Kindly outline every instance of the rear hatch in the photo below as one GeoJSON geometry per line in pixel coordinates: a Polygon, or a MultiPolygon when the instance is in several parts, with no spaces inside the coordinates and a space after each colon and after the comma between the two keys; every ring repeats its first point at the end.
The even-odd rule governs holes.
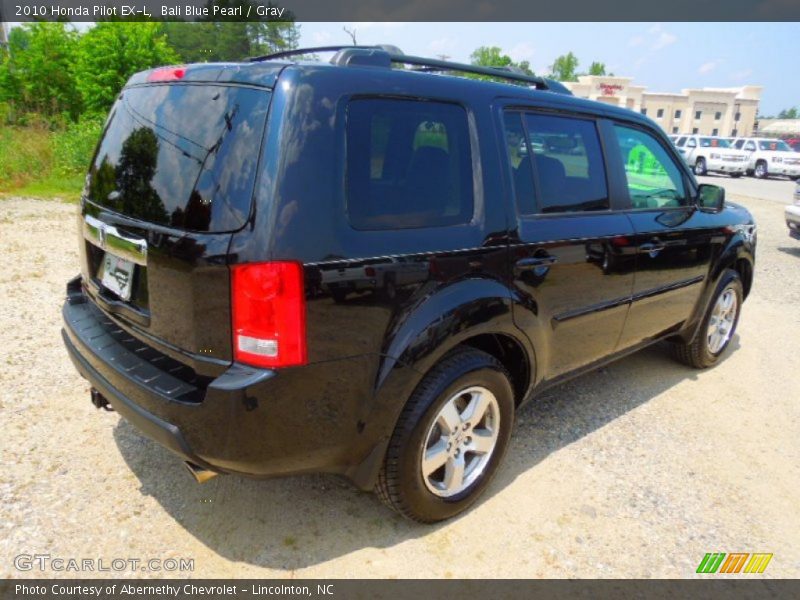
{"type": "MultiPolygon", "coordinates": [[[[125,330],[157,350],[196,369],[198,374],[216,375],[231,361],[230,282],[227,253],[232,233],[245,225],[250,215],[254,184],[270,99],[270,90],[246,85],[186,82],[157,82],[127,87],[115,103],[86,179],[80,220],[82,274],[85,288],[97,305],[125,330]]],[[[161,74],[152,79],[172,79],[161,74]]]]}

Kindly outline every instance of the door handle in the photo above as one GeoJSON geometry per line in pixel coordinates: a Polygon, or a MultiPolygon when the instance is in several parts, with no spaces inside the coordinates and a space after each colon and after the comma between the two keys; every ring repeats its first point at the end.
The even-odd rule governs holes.
{"type": "Polygon", "coordinates": [[[516,262],[516,268],[520,270],[529,270],[544,266],[548,267],[558,262],[558,259],[553,256],[544,256],[540,257],[525,258],[516,262]]]}

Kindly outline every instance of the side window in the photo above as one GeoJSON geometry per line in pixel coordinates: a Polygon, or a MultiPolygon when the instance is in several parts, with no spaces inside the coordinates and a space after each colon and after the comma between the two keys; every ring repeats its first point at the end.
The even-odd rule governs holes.
{"type": "Polygon", "coordinates": [[[744,144],[744,140],[738,140],[734,145],[736,149],[742,149],[742,148],[744,144]]]}
{"type": "Polygon", "coordinates": [[[346,191],[348,215],[353,228],[366,230],[398,229],[446,226],[470,222],[473,214],[473,175],[466,110],[453,104],[386,99],[358,99],[350,102],[347,115],[346,191]]]}
{"type": "Polygon", "coordinates": [[[755,151],[756,149],[755,143],[751,141],[752,142],[747,142],[744,148],[745,150],[750,151],[755,151]]]}
{"type": "Polygon", "coordinates": [[[687,194],[681,170],[664,148],[652,135],[642,130],[616,125],[615,130],[622,155],[632,207],[636,209],[675,207],[687,204],[687,194]]]}
{"type": "MultiPolygon", "coordinates": [[[[526,114],[525,119],[530,153],[528,157],[529,165],[523,168],[532,170],[537,193],[536,212],[545,214],[550,213],[603,210],[609,209],[609,202],[603,157],[596,127],[593,121],[574,118],[533,114],[526,114]]],[[[520,202],[520,210],[524,215],[531,207],[524,207],[520,202]]]]}
{"type": "Polygon", "coordinates": [[[686,142],[687,137],[682,137],[678,139],[677,146],[679,147],[683,147],[686,142]]]}
{"type": "Polygon", "coordinates": [[[507,155],[511,169],[513,186],[519,214],[535,214],[537,205],[530,156],[530,152],[539,152],[543,147],[541,142],[533,141],[532,151],[526,141],[522,119],[522,114],[517,112],[506,112],[504,116],[504,123],[507,155]]]}
{"type": "Polygon", "coordinates": [[[688,140],[687,147],[690,148],[695,148],[697,145],[696,139],[692,138],[688,140]]]}

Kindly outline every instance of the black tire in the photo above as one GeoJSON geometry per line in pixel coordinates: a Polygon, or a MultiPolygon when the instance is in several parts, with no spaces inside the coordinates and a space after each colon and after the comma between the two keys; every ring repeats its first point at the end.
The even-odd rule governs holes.
{"type": "Polygon", "coordinates": [[[707,368],[717,363],[733,339],[741,312],[743,297],[743,287],[739,274],[731,269],[727,269],[722,276],[704,316],[694,340],[690,343],[682,342],[674,342],[672,346],[673,354],[677,360],[689,366],[699,369],[707,368]],[[736,312],[731,331],[723,346],[715,353],[710,351],[707,332],[714,308],[718,299],[727,289],[732,289],[736,296],[736,312]]]}
{"type": "Polygon", "coordinates": [[[755,177],[761,179],[766,179],[769,177],[768,166],[766,162],[762,160],[757,162],[754,172],[755,177]]]}
{"type": "Polygon", "coordinates": [[[333,298],[336,303],[341,303],[345,301],[348,294],[348,292],[346,289],[338,288],[334,288],[330,290],[330,292],[333,298]]]}
{"type": "Polygon", "coordinates": [[[384,282],[384,286],[382,290],[382,294],[384,299],[391,302],[395,300],[397,296],[397,290],[393,275],[391,276],[387,275],[384,282]]]}
{"type": "Polygon", "coordinates": [[[699,176],[703,176],[707,174],[706,163],[704,158],[701,157],[697,159],[694,167],[694,171],[695,175],[699,176]]]}
{"type": "Polygon", "coordinates": [[[734,178],[740,178],[742,175],[742,173],[731,173],[731,177],[734,178]]]}
{"type": "Polygon", "coordinates": [[[392,436],[375,489],[376,493],[389,508],[414,521],[429,523],[440,521],[461,513],[474,503],[489,484],[501,461],[509,442],[514,418],[514,394],[508,373],[500,363],[489,354],[467,347],[460,347],[441,360],[422,380],[403,409],[392,436]],[[483,386],[496,397],[499,413],[498,438],[482,472],[474,481],[458,494],[445,498],[436,495],[429,490],[423,478],[421,465],[426,438],[442,407],[458,392],[474,386],[483,386]]]}

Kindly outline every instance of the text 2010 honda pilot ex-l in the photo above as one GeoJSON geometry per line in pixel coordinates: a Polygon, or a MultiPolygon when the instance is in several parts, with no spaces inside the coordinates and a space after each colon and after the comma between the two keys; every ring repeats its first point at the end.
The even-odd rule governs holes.
{"type": "Polygon", "coordinates": [[[728,346],[752,283],[756,235],[754,221],[744,208],[725,202],[723,188],[699,184],[657,125],[633,111],[575,98],[559,83],[517,73],[408,56],[382,48],[341,47],[329,62],[301,62],[290,52],[241,63],[205,64],[155,69],[132,76],[114,105],[87,176],[79,217],[81,274],[67,284],[63,338],[73,362],[92,387],[93,403],[112,407],[142,432],[182,457],[200,481],[221,473],[261,477],[307,472],[341,473],[362,489],[375,489],[388,506],[413,519],[430,523],[462,512],[484,491],[503,458],[518,407],[549,386],[659,340],[670,340],[678,358],[697,368],[713,365],[728,346]],[[478,73],[483,79],[455,76],[459,72],[478,73]]]}

